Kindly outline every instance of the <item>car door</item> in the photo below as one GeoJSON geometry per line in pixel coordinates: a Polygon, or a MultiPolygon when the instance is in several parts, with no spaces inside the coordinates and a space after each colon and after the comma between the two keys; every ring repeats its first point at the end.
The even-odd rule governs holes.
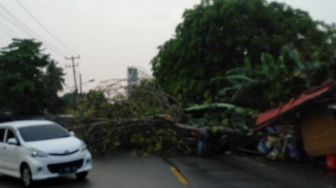
{"type": "Polygon", "coordinates": [[[11,145],[7,143],[10,138],[16,138],[17,140],[17,137],[14,132],[13,130],[9,129],[6,130],[5,138],[5,142],[3,148],[3,164],[5,169],[17,172],[18,171],[19,171],[20,162],[19,160],[20,156],[20,152],[21,148],[19,145],[11,145]]]}
{"type": "Polygon", "coordinates": [[[4,128],[0,128],[0,170],[2,170],[4,168],[3,163],[4,165],[4,161],[3,148],[4,148],[6,144],[4,142],[5,130],[4,128]]]}

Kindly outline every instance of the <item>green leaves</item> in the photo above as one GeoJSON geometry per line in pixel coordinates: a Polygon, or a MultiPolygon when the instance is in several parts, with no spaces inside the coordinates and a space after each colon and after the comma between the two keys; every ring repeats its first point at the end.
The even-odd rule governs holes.
{"type": "MultiPolygon", "coordinates": [[[[294,65],[287,65],[287,67],[273,66],[272,61],[279,62],[271,58],[281,56],[283,46],[290,44],[295,49],[302,55],[307,57],[307,61],[315,61],[321,58],[322,53],[318,55],[313,55],[317,48],[315,47],[325,43],[326,37],[326,33],[322,32],[317,28],[317,24],[309,16],[306,12],[288,7],[287,5],[275,2],[268,2],[261,0],[246,1],[236,0],[214,0],[207,3],[202,3],[187,11],[183,15],[184,21],[176,27],[176,36],[161,46],[157,55],[151,62],[154,75],[164,91],[174,96],[180,96],[184,104],[202,103],[206,100],[203,96],[203,90],[209,91],[213,95],[228,84],[219,82],[207,82],[214,78],[228,76],[227,71],[240,67],[245,67],[250,70],[263,62],[272,66],[262,66],[263,70],[258,69],[265,74],[275,74],[277,68],[281,68],[283,72],[287,74],[285,68],[290,68],[294,65]],[[304,36],[304,40],[297,38],[298,34],[304,36]]],[[[240,81],[250,83],[249,77],[244,74],[231,80],[240,81]]],[[[295,64],[297,60],[295,56],[290,55],[295,64]]]]}
{"type": "Polygon", "coordinates": [[[199,118],[193,119],[189,121],[189,124],[194,124],[204,126],[214,127],[219,126],[229,126],[234,128],[239,131],[246,132],[250,131],[248,122],[254,119],[256,115],[256,111],[247,108],[243,108],[239,106],[233,104],[225,103],[214,103],[210,104],[196,105],[190,107],[185,110],[190,113],[205,112],[203,116],[199,118]]]}
{"type": "Polygon", "coordinates": [[[240,112],[233,111],[213,104],[224,103],[258,111],[264,111],[300,94],[304,91],[329,79],[335,78],[336,73],[335,52],[336,42],[335,27],[324,23],[314,21],[307,12],[293,8],[283,3],[273,2],[262,0],[213,0],[205,1],[191,9],[184,12],[183,17],[184,21],[177,26],[175,37],[169,40],[159,48],[159,53],[152,59],[152,69],[157,82],[164,91],[181,100],[184,106],[191,106],[191,114],[196,113],[197,120],[200,124],[209,126],[220,125],[223,119],[230,119],[228,125],[233,125],[239,129],[245,129],[248,124],[254,124],[250,117],[241,116],[240,112]]]}
{"type": "Polygon", "coordinates": [[[213,104],[196,105],[190,107],[185,110],[187,111],[204,110],[216,109],[221,108],[232,110],[235,109],[242,110],[242,109],[232,104],[219,103],[215,103],[213,104]]]}
{"type": "Polygon", "coordinates": [[[49,55],[42,53],[40,49],[42,44],[33,40],[19,39],[13,39],[13,42],[8,47],[4,48],[0,51],[0,89],[3,91],[0,95],[0,104],[1,102],[0,112],[9,112],[20,115],[35,115],[43,113],[47,109],[56,109],[60,103],[57,92],[61,90],[64,80],[63,78],[64,74],[62,69],[56,66],[55,62],[49,59],[49,55]]]}
{"type": "Polygon", "coordinates": [[[107,155],[120,152],[131,151],[132,154],[137,155],[147,155],[151,154],[166,155],[173,155],[179,153],[186,153],[190,152],[190,149],[186,142],[184,135],[181,131],[176,128],[173,122],[168,122],[163,120],[147,118],[148,119],[108,119],[104,118],[98,119],[93,119],[88,119],[72,123],[72,126],[77,127],[76,132],[88,145],[88,146],[94,155],[107,155]]]}

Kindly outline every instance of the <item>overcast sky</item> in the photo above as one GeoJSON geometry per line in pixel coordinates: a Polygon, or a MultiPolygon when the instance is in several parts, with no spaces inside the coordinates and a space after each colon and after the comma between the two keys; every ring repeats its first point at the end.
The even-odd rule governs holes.
{"type": "MultiPolygon", "coordinates": [[[[162,44],[173,36],[175,28],[182,20],[181,16],[185,9],[190,9],[201,0],[2,0],[0,3],[0,47],[6,47],[11,41],[11,39],[17,35],[21,38],[32,38],[28,34],[21,31],[5,18],[4,15],[8,15],[4,9],[8,10],[28,26],[32,30],[42,38],[44,43],[48,44],[49,48],[58,48],[53,51],[45,51],[63,67],[72,62],[64,60],[64,56],[77,56],[72,51],[76,52],[80,55],[80,59],[76,61],[79,65],[78,72],[82,73],[83,78],[83,82],[94,78],[96,81],[85,85],[86,89],[93,87],[101,81],[116,78],[126,78],[127,66],[133,66],[138,67],[144,70],[150,74],[150,60],[156,55],[158,46],[162,44]],[[20,6],[17,2],[18,1],[55,36],[69,48],[68,49],[53,38],[34,21],[20,6]],[[8,33],[3,30],[12,30],[8,33]]],[[[336,22],[336,0],[281,0],[293,7],[302,9],[308,11],[314,19],[326,21],[328,23],[336,22]]],[[[66,83],[69,87],[74,85],[72,70],[68,68],[66,70],[66,83]]],[[[65,92],[71,89],[66,88],[65,92]]]]}

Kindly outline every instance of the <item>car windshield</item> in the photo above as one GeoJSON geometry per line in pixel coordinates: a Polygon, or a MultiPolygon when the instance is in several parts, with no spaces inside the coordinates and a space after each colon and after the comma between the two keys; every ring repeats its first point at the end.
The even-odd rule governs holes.
{"type": "Polygon", "coordinates": [[[32,126],[19,128],[19,131],[24,141],[28,142],[37,141],[54,139],[68,137],[70,136],[68,132],[61,127],[60,125],[54,124],[49,124],[51,125],[46,125],[32,126]]]}

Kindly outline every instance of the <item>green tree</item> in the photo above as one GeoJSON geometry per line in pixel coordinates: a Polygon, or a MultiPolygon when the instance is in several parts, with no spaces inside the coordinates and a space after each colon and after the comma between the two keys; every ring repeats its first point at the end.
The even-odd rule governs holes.
{"type": "MultiPolygon", "coordinates": [[[[103,91],[95,90],[90,90],[87,94],[83,94],[79,99],[78,103],[75,108],[71,109],[70,108],[70,113],[76,115],[77,117],[85,119],[90,118],[107,118],[110,116],[111,104],[107,101],[109,100],[105,97],[105,93],[103,91]]],[[[70,93],[64,96],[63,95],[63,99],[69,99],[73,100],[74,93],[70,93]]]]}
{"type": "Polygon", "coordinates": [[[225,87],[219,90],[216,103],[201,105],[195,105],[186,109],[193,114],[197,113],[200,118],[192,120],[190,123],[212,126],[220,125],[225,126],[230,126],[241,131],[245,131],[249,132],[249,126],[253,125],[255,118],[255,112],[260,111],[276,107],[280,104],[292,98],[298,97],[302,92],[333,78],[335,70],[329,67],[335,67],[335,61],[328,64],[322,62],[304,63],[301,60],[297,50],[293,50],[290,46],[285,46],[281,57],[275,58],[269,54],[262,54],[261,62],[253,68],[247,58],[244,67],[239,67],[234,69],[228,70],[224,76],[218,77],[211,80],[213,82],[220,82],[225,84],[225,87]],[[291,62],[296,65],[294,69],[288,67],[286,62],[291,62]]]}
{"type": "MultiPolygon", "coordinates": [[[[283,46],[290,45],[297,50],[301,60],[304,62],[316,62],[320,61],[328,63],[330,60],[330,50],[324,50],[332,45],[325,43],[334,31],[325,24],[313,20],[307,12],[292,8],[282,3],[272,2],[268,2],[264,0],[251,0],[247,1],[237,0],[211,0],[209,1],[204,1],[190,10],[185,11],[183,16],[184,21],[177,26],[175,37],[169,40],[159,48],[159,52],[151,62],[154,76],[162,88],[171,95],[176,96],[186,104],[195,103],[210,103],[214,101],[219,89],[225,88],[225,83],[217,82],[210,82],[211,79],[225,75],[228,70],[243,66],[245,59],[249,60],[252,68],[260,63],[261,54],[268,54],[274,57],[280,57],[283,46]]],[[[285,61],[287,69],[294,70],[297,65],[291,61],[285,61]]]]}
{"type": "Polygon", "coordinates": [[[132,92],[128,95],[127,99],[128,103],[134,104],[136,111],[137,116],[148,116],[161,114],[165,114],[170,115],[176,120],[181,119],[182,113],[182,107],[177,99],[165,93],[160,89],[156,83],[155,79],[141,79],[138,84],[129,87],[132,92]]]}
{"type": "Polygon", "coordinates": [[[47,107],[48,112],[55,113],[59,113],[57,112],[63,111],[66,106],[66,102],[61,99],[57,94],[59,91],[63,91],[64,77],[64,73],[62,68],[61,67],[57,67],[57,63],[55,61],[51,61],[47,64],[43,82],[45,87],[45,91],[47,95],[49,101],[48,102],[48,109],[47,107]]]}
{"type": "Polygon", "coordinates": [[[220,82],[225,85],[218,93],[218,100],[221,102],[231,103],[242,106],[262,111],[278,106],[281,103],[295,97],[299,96],[302,92],[333,78],[333,69],[329,69],[330,66],[335,66],[333,61],[328,64],[321,62],[305,63],[301,60],[297,50],[293,50],[290,46],[284,47],[282,55],[276,58],[269,54],[262,54],[260,63],[252,68],[250,62],[246,59],[244,67],[240,67],[226,71],[225,75],[223,76],[212,79],[212,82],[220,82]],[[290,62],[296,66],[289,67],[286,62],[290,62]]]}
{"type": "Polygon", "coordinates": [[[68,93],[66,93],[61,97],[64,102],[65,100],[65,102],[68,106],[72,106],[70,105],[73,104],[74,97],[74,93],[72,92],[68,93]]]}
{"type": "Polygon", "coordinates": [[[50,59],[49,55],[42,53],[41,47],[42,43],[27,39],[13,39],[12,43],[6,47],[1,49],[0,54],[0,85],[1,93],[0,95],[1,111],[8,111],[14,114],[23,115],[33,115],[40,114],[45,110],[52,107],[56,104],[58,99],[57,92],[61,90],[64,81],[63,76],[63,70],[55,65],[57,64],[50,59]]]}

